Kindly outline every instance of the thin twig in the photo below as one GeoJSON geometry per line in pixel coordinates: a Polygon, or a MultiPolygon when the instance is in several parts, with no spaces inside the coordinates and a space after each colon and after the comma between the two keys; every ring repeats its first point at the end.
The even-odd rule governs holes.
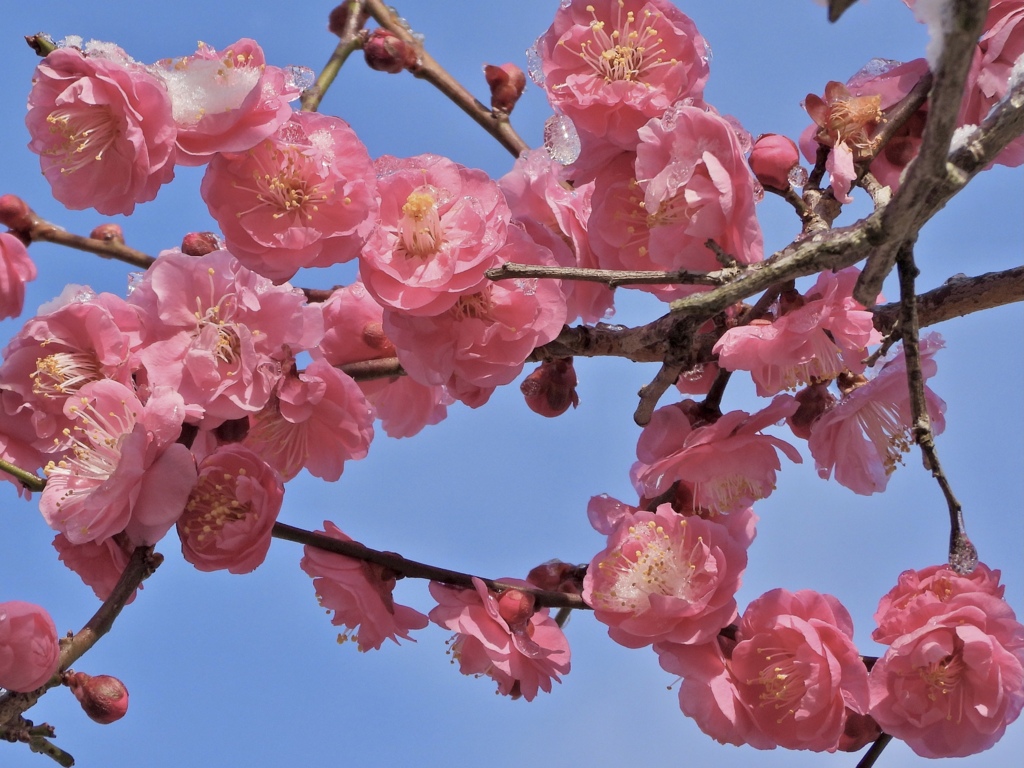
{"type": "Polygon", "coordinates": [[[882,733],[873,743],[869,750],[867,751],[858,763],[856,768],[871,768],[893,737],[888,734],[882,733]]]}
{"type": "Polygon", "coordinates": [[[550,278],[602,283],[613,289],[619,286],[649,284],[679,284],[720,286],[726,284],[743,270],[736,268],[728,268],[712,272],[704,273],[685,270],[663,271],[631,270],[610,270],[574,267],[557,267],[523,264],[508,262],[485,272],[486,277],[494,281],[522,278],[550,278]]]}
{"type": "Polygon", "coordinates": [[[31,212],[32,226],[24,233],[32,241],[45,241],[92,253],[103,258],[117,260],[145,270],[155,261],[154,257],[132,248],[117,240],[102,240],[73,234],[45,220],[31,212]]]}
{"type": "Polygon", "coordinates": [[[349,14],[340,41],[326,64],[321,71],[313,85],[302,93],[300,102],[302,111],[316,112],[329,87],[332,85],[348,57],[356,50],[361,49],[362,43],[358,35],[363,17],[360,11],[360,0],[349,0],[349,14]]]}

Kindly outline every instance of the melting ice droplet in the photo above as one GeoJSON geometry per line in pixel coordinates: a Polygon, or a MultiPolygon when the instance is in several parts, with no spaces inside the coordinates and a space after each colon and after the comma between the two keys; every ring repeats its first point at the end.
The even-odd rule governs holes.
{"type": "Polygon", "coordinates": [[[289,65],[284,68],[286,79],[286,84],[290,87],[294,87],[301,91],[307,90],[315,82],[315,75],[312,69],[303,66],[293,65],[289,65]]]}
{"type": "Polygon", "coordinates": [[[563,165],[568,165],[574,162],[579,156],[581,147],[579,137],[571,120],[563,115],[554,115],[545,122],[543,133],[545,147],[552,159],[563,165]]]}
{"type": "Polygon", "coordinates": [[[545,80],[545,76],[543,70],[541,57],[538,49],[539,39],[526,51],[528,68],[527,69],[530,78],[538,87],[543,87],[545,80]]]}

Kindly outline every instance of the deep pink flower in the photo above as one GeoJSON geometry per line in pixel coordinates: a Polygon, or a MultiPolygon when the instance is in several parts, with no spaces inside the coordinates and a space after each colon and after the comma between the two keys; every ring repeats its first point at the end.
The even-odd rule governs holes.
{"type": "MultiPolygon", "coordinates": [[[[393,593],[396,582],[396,574],[384,567],[333,553],[306,545],[300,567],[312,577],[319,603],[329,611],[335,611],[331,624],[347,627],[355,636],[359,650],[379,649],[387,638],[398,644],[398,637],[411,640],[410,630],[421,629],[428,625],[427,617],[414,609],[394,602],[393,593]]],[[[342,541],[352,540],[330,522],[325,520],[323,534],[342,541]]],[[[339,642],[349,640],[350,634],[339,635],[339,642]]]]}
{"type": "Polygon", "coordinates": [[[220,447],[203,459],[198,468],[198,479],[177,522],[183,557],[201,571],[227,570],[235,574],[249,573],[259,566],[265,559],[271,543],[271,531],[280,510],[284,492],[282,480],[278,473],[247,448],[237,444],[229,444],[220,447]]]}
{"type": "MultiPolygon", "coordinates": [[[[459,662],[461,673],[469,675],[486,675],[497,682],[499,693],[532,701],[540,690],[550,692],[552,679],[560,682],[559,675],[568,673],[570,668],[570,649],[564,633],[544,608],[510,623],[500,609],[498,597],[479,579],[473,578],[474,590],[454,588],[431,582],[430,593],[439,603],[429,614],[430,621],[457,633],[449,650],[459,662]]],[[[504,584],[530,586],[525,582],[514,579],[500,579],[504,584]]]]}
{"type": "Polygon", "coordinates": [[[540,57],[544,79],[542,84],[553,108],[571,118],[577,130],[626,150],[636,147],[638,129],[648,120],[664,113],[672,104],[687,98],[700,98],[708,75],[709,49],[691,19],[666,0],[575,0],[561,5],[550,28],[537,41],[536,49],[540,57]]]}
{"type": "MultiPolygon", "coordinates": [[[[114,537],[74,545],[62,534],[58,532],[52,543],[58,554],[59,560],[80,577],[85,584],[91,588],[100,600],[106,600],[113,591],[130,559],[130,552],[116,541],[122,537],[114,537]]],[[[134,591],[125,604],[133,602],[136,595],[134,591]]],[[[142,589],[144,585],[140,584],[138,589],[142,589]]]]}
{"type": "Polygon", "coordinates": [[[156,544],[181,513],[196,478],[195,462],[186,446],[176,443],[185,414],[183,402],[179,394],[163,388],[155,389],[144,406],[132,390],[115,381],[105,380],[84,385],[65,405],[65,414],[72,423],[70,449],[60,460],[50,462],[44,470],[48,480],[40,499],[40,509],[48,524],[74,544],[103,540],[124,530],[134,544],[156,544]]]}
{"type": "Polygon", "coordinates": [[[0,318],[16,317],[21,314],[24,305],[25,283],[36,278],[37,270],[23,243],[12,234],[4,232],[0,234],[0,318]]]}
{"type": "Polygon", "coordinates": [[[382,306],[421,316],[434,316],[447,311],[464,295],[476,292],[487,282],[484,272],[505,260],[499,254],[506,241],[510,210],[496,183],[481,171],[467,168],[435,154],[403,159],[385,156],[376,161],[381,205],[379,222],[360,258],[360,277],[366,289],[382,306]]]}
{"type": "Polygon", "coordinates": [[[728,370],[746,370],[751,372],[758,396],[769,397],[785,389],[792,389],[815,380],[833,379],[845,370],[857,374],[863,372],[867,346],[881,342],[881,334],[873,327],[873,315],[851,297],[859,272],[857,268],[849,268],[839,273],[821,272],[813,288],[793,308],[779,309],[779,316],[774,320],[728,329],[714,346],[720,366],[728,370]]]}
{"type": "Polygon", "coordinates": [[[362,459],[366,456],[373,436],[373,409],[353,379],[322,359],[313,361],[302,373],[284,376],[278,384],[276,396],[264,409],[250,417],[250,427],[245,443],[280,472],[284,480],[290,480],[304,467],[313,475],[332,482],[340,478],[346,461],[362,459]]]}
{"type": "Polygon", "coordinates": [[[783,748],[835,752],[843,735],[848,708],[860,714],[866,713],[868,702],[868,677],[866,668],[853,642],[853,626],[849,613],[834,597],[804,590],[793,593],[776,588],[750,603],[739,624],[738,642],[732,652],[730,661],[739,697],[762,733],[783,748]]]}
{"type": "MultiPolygon", "coordinates": [[[[609,537],[607,547],[591,560],[584,582],[583,598],[595,611],[595,617],[608,626],[609,636],[618,643],[633,648],[664,641],[687,644],[701,644],[712,639],[738,615],[735,596],[747,563],[746,542],[737,541],[727,527],[717,522],[678,514],[666,503],[653,512],[640,511],[622,516],[609,537]]],[[[756,519],[750,508],[734,515],[756,519]]]]}
{"type": "Polygon", "coordinates": [[[28,103],[27,125],[32,138],[28,148],[40,155],[40,164],[57,200],[72,209],[94,208],[102,214],[132,214],[136,204],[154,199],[160,186],[173,178],[176,131],[170,99],[163,83],[111,44],[101,44],[85,54],[71,47],[55,49],[37,66],[28,103]]]}
{"type": "MultiPolygon", "coordinates": [[[[985,591],[963,592],[948,604],[949,611],[928,617],[921,626],[906,625],[906,633],[894,639],[885,655],[874,664],[870,676],[870,713],[885,732],[904,740],[916,754],[926,757],[962,757],[986,750],[1002,737],[1007,725],[1017,719],[1024,704],[1024,630],[1007,603],[985,591]]],[[[911,612],[911,620],[925,618],[929,612],[911,612]]]]}
{"type": "Polygon", "coordinates": [[[378,209],[375,175],[367,150],[351,128],[341,119],[311,112],[297,112],[271,136],[245,152],[214,155],[201,184],[201,195],[224,235],[228,249],[251,270],[280,283],[291,278],[300,267],[324,267],[351,260],[360,252],[376,222],[378,209]]]}
{"type": "Polygon", "coordinates": [[[298,89],[287,85],[284,70],[266,64],[262,49],[254,40],[244,38],[219,51],[200,42],[196,53],[190,56],[159,61],[150,70],[164,81],[170,96],[174,120],[177,126],[177,152],[175,160],[178,164],[191,166],[204,164],[214,153],[246,151],[267,138],[289,119],[292,111],[288,102],[299,95],[298,89]]]}
{"type": "MultiPolygon", "coordinates": [[[[827,479],[834,473],[836,481],[857,493],[867,495],[885,490],[889,477],[912,444],[910,406],[904,355],[901,348],[899,353],[883,365],[873,378],[848,392],[816,421],[812,424],[808,445],[820,477],[827,479]]],[[[922,373],[926,381],[938,370],[932,357],[943,344],[941,338],[933,333],[921,339],[922,373]]],[[[925,395],[933,433],[940,434],[944,428],[945,403],[926,386],[925,395]]]]}
{"type": "Polygon", "coordinates": [[[0,602],[0,687],[12,691],[29,692],[43,685],[57,672],[59,664],[59,648],[57,632],[53,620],[41,606],[20,601],[0,602]]]}
{"type": "Polygon", "coordinates": [[[700,424],[699,415],[688,402],[658,408],[641,434],[637,446],[638,460],[630,471],[640,497],[651,499],[668,492],[677,481],[692,489],[692,509],[725,513],[751,505],[754,501],[767,497],[775,488],[776,473],[781,467],[777,451],[782,451],[792,461],[799,463],[803,460],[790,444],[772,436],[762,434],[761,430],[783,419],[797,409],[797,403],[789,395],[780,395],[766,408],[753,415],[738,411],[727,413],[711,424],[700,424]]]}

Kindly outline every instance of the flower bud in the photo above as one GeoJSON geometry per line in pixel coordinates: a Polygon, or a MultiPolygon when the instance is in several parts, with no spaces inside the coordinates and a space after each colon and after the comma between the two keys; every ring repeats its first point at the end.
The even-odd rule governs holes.
{"type": "Polygon", "coordinates": [[[0,225],[6,226],[15,233],[27,233],[32,227],[33,222],[32,212],[28,205],[18,196],[11,194],[0,195],[0,225]]]}
{"type": "MultiPolygon", "coordinates": [[[[350,15],[350,4],[347,0],[337,6],[330,12],[328,22],[328,30],[332,33],[340,37],[344,34],[350,15]]],[[[356,24],[356,29],[361,29],[369,17],[369,13],[361,7],[360,11],[356,24]]]]}
{"type": "Polygon", "coordinates": [[[181,250],[184,254],[191,256],[198,257],[202,256],[222,248],[222,242],[220,238],[216,233],[210,232],[192,232],[185,235],[182,241],[181,250]]]}
{"type": "Polygon", "coordinates": [[[96,226],[91,232],[89,236],[90,238],[107,242],[114,242],[122,244],[125,242],[124,238],[124,234],[121,226],[115,223],[107,223],[96,226]]]}
{"type": "Polygon", "coordinates": [[[78,700],[86,714],[93,720],[101,724],[110,724],[120,719],[127,713],[129,697],[127,689],[119,679],[106,675],[90,676],[86,673],[69,671],[65,677],[65,682],[78,700]]]}
{"type": "Polygon", "coordinates": [[[544,417],[554,417],[562,414],[571,406],[578,407],[579,399],[575,390],[577,379],[571,358],[559,358],[549,361],[545,361],[522,382],[521,390],[530,409],[544,417]]]}
{"type": "Polygon", "coordinates": [[[364,55],[367,65],[372,69],[394,74],[400,72],[404,69],[412,69],[416,67],[418,60],[417,52],[413,46],[387,30],[378,27],[369,35],[363,46],[364,55]]]}
{"type": "Polygon", "coordinates": [[[362,329],[362,340],[365,345],[380,353],[382,357],[393,357],[397,355],[396,349],[393,343],[385,334],[381,322],[367,322],[362,329]]]}
{"type": "Polygon", "coordinates": [[[498,610],[500,615],[513,630],[525,626],[534,612],[535,599],[531,594],[522,592],[516,589],[509,589],[501,594],[498,598],[498,610]]]}
{"type": "Polygon", "coordinates": [[[526,83],[526,76],[519,67],[512,63],[507,63],[499,66],[487,64],[484,68],[485,78],[491,93],[491,106],[493,110],[507,114],[510,114],[524,90],[526,83]]]}
{"type": "Polygon", "coordinates": [[[789,173],[791,169],[799,164],[800,158],[797,146],[792,140],[785,136],[769,133],[759,137],[754,144],[748,162],[756,178],[764,187],[779,190],[790,188],[789,173]]]}
{"type": "Polygon", "coordinates": [[[575,565],[555,559],[534,567],[527,576],[527,581],[540,589],[569,594],[582,594],[583,580],[586,570],[586,566],[575,565]]]}
{"type": "Polygon", "coordinates": [[[787,420],[789,427],[795,436],[805,439],[809,439],[812,425],[818,418],[831,408],[835,401],[835,397],[829,392],[827,383],[814,383],[798,392],[795,397],[800,406],[787,420]]]}
{"type": "Polygon", "coordinates": [[[857,713],[847,707],[846,714],[846,720],[843,734],[840,738],[837,747],[838,751],[853,752],[859,751],[868,744],[876,740],[881,734],[881,730],[877,723],[870,715],[857,713]]]}

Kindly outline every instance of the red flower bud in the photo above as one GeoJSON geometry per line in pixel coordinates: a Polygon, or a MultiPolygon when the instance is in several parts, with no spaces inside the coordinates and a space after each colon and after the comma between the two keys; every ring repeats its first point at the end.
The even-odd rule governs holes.
{"type": "Polygon", "coordinates": [[[764,187],[779,190],[790,188],[789,171],[800,163],[800,155],[796,144],[786,136],[768,133],[759,137],[754,144],[748,162],[756,178],[764,187]]]}
{"type": "MultiPolygon", "coordinates": [[[[332,33],[340,37],[344,34],[345,30],[350,14],[350,4],[347,0],[337,6],[330,12],[328,22],[328,30],[332,33]]],[[[369,13],[361,8],[356,24],[356,29],[361,29],[369,17],[369,13]]]]}
{"type": "Polygon", "coordinates": [[[0,195],[0,225],[6,226],[16,234],[26,233],[33,227],[33,217],[31,209],[21,198],[11,194],[0,195]]]}
{"type": "Polygon", "coordinates": [[[881,730],[877,723],[870,715],[856,713],[848,707],[846,711],[847,717],[843,734],[840,738],[837,747],[839,751],[852,752],[858,751],[868,744],[876,740],[881,734],[881,730]]]}
{"type": "Polygon", "coordinates": [[[382,357],[393,357],[397,355],[396,349],[391,340],[386,337],[381,322],[371,322],[365,324],[362,331],[362,340],[369,347],[379,352],[382,357]]]}
{"type": "Polygon", "coordinates": [[[498,612],[512,630],[524,627],[534,612],[535,599],[531,594],[522,592],[516,589],[509,589],[501,594],[498,598],[498,612]]]}
{"type": "Polygon", "coordinates": [[[418,56],[414,47],[391,32],[381,28],[377,28],[371,33],[365,42],[363,47],[364,55],[367,65],[372,69],[394,74],[400,72],[404,69],[414,69],[418,62],[418,56]]]}
{"type": "Polygon", "coordinates": [[[577,378],[573,365],[572,358],[559,358],[544,362],[521,383],[521,390],[530,409],[544,417],[554,417],[562,414],[571,406],[578,407],[579,399],[575,389],[577,385],[577,378]]]}
{"type": "Polygon", "coordinates": [[[65,678],[65,682],[78,700],[86,714],[93,720],[101,724],[110,724],[120,719],[127,713],[129,697],[127,689],[119,679],[106,675],[91,676],[81,672],[68,672],[65,678]]]}
{"type": "Polygon", "coordinates": [[[97,226],[91,232],[89,237],[93,239],[124,244],[124,234],[121,226],[115,223],[106,223],[97,226]]]}
{"type": "Polygon", "coordinates": [[[812,425],[818,418],[831,408],[835,401],[835,397],[829,392],[827,383],[815,383],[798,392],[795,397],[799,405],[797,411],[786,420],[795,436],[805,439],[809,439],[812,425]]]}
{"type": "Polygon", "coordinates": [[[185,235],[182,241],[181,250],[184,254],[191,256],[198,257],[202,256],[222,248],[222,242],[220,237],[216,233],[210,232],[192,232],[185,235]]]}
{"type": "Polygon", "coordinates": [[[575,565],[557,560],[552,560],[533,568],[529,573],[526,580],[533,585],[540,589],[571,594],[582,594],[583,581],[586,571],[586,566],[575,565]]]}
{"type": "Polygon", "coordinates": [[[491,106],[493,110],[509,114],[524,91],[526,83],[526,76],[519,67],[512,63],[507,63],[500,66],[487,64],[484,68],[485,78],[491,93],[491,106]]]}

